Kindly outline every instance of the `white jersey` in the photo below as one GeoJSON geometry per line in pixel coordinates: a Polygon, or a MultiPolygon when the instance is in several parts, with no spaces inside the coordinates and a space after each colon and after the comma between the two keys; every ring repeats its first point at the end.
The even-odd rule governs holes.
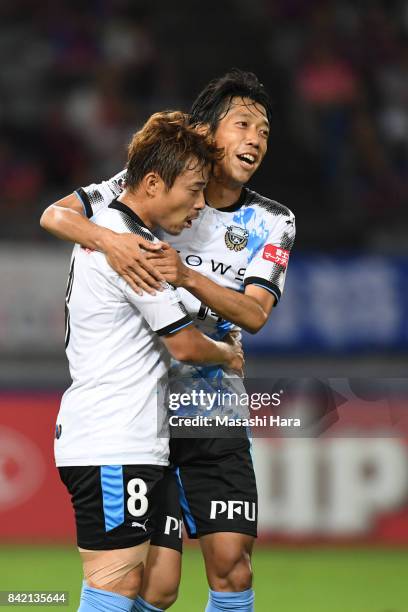
{"type": "MultiPolygon", "coordinates": [[[[207,205],[191,226],[176,237],[162,232],[157,235],[171,244],[179,253],[184,263],[224,287],[242,292],[246,286],[253,284],[261,287],[273,294],[277,305],[283,292],[290,252],[295,238],[295,219],[293,213],[280,203],[266,198],[244,187],[239,202],[227,208],[217,209],[207,205]]],[[[239,330],[238,326],[226,321],[205,304],[181,287],[179,291],[186,308],[200,330],[215,339],[221,339],[230,329],[239,330]]],[[[104,207],[123,190],[126,172],[122,171],[109,180],[77,190],[77,194],[83,203],[88,218],[104,207]]],[[[194,379],[194,387],[201,383],[205,388],[205,382],[198,383],[198,379],[219,379],[225,376],[224,370],[215,366],[205,367],[182,364],[173,361],[170,374],[194,379]]]]}
{"type": "MultiPolygon", "coordinates": [[[[147,294],[137,295],[130,287],[109,265],[104,254],[75,245],[72,258],[66,298],[66,349],[72,380],[72,384],[63,396],[57,420],[55,447],[56,465],[61,466],[122,464],[145,464],[168,465],[168,440],[158,438],[157,431],[162,425],[157,404],[157,381],[165,376],[171,359],[159,337],[174,332],[192,323],[176,290],[169,286],[154,296],[147,294]]],[[[132,210],[115,199],[93,217],[93,222],[117,232],[135,232],[153,241],[157,240],[132,210]]]]}

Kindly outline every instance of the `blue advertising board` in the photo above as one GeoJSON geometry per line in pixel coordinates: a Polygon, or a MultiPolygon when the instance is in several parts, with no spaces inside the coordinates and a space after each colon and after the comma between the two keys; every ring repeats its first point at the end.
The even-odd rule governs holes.
{"type": "Polygon", "coordinates": [[[290,262],[284,294],[279,304],[273,311],[265,327],[255,335],[245,334],[245,346],[248,353],[263,352],[275,349],[302,352],[330,352],[341,353],[376,350],[408,350],[408,257],[394,257],[371,255],[352,256],[348,255],[327,256],[295,254],[290,262]]]}

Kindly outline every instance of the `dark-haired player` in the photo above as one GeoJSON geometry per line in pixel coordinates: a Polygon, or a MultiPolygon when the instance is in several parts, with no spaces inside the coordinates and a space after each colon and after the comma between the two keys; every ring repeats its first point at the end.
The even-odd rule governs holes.
{"type": "MultiPolygon", "coordinates": [[[[127,254],[129,243],[119,244],[117,237],[95,231],[85,217],[78,196],[82,201],[88,215],[103,206],[112,194],[120,193],[125,172],[104,183],[91,186],[64,199],[61,203],[69,209],[54,207],[47,210],[43,222],[47,229],[59,236],[105,251],[113,266],[131,283],[146,290],[151,270],[159,279],[161,274],[180,287],[188,310],[197,317],[199,327],[212,337],[222,338],[225,333],[240,327],[255,333],[263,326],[282,293],[289,254],[294,238],[294,217],[287,208],[244,187],[261,163],[266,153],[271,112],[269,98],[255,75],[236,70],[211,82],[201,93],[193,104],[191,122],[209,125],[217,146],[224,149],[224,156],[217,162],[205,192],[207,205],[199,219],[175,238],[162,234],[174,249],[164,248],[154,261],[154,267],[146,267],[134,266],[127,254]]],[[[205,439],[193,440],[174,439],[172,443],[172,461],[177,468],[186,526],[191,536],[200,538],[210,589],[207,612],[218,610],[253,611],[252,573],[250,560],[256,529],[257,494],[248,439],[205,439]],[[243,502],[248,512],[236,511],[228,504],[233,501],[243,502]]],[[[157,580],[163,576],[165,567],[179,567],[178,552],[165,549],[167,541],[158,539],[149,559],[142,595],[136,602],[135,610],[165,610],[174,600],[177,594],[178,572],[170,572],[170,580],[157,580]]],[[[211,370],[180,365],[178,372],[204,381],[209,377],[229,375],[221,369],[211,370]]]]}
{"type": "MultiPolygon", "coordinates": [[[[167,470],[169,450],[168,440],[158,437],[157,379],[165,376],[169,359],[165,347],[174,358],[204,364],[210,362],[239,370],[242,366],[240,348],[223,342],[214,342],[195,328],[176,290],[167,284],[155,295],[140,296],[110,267],[102,253],[85,249],[77,244],[72,255],[66,301],[66,349],[72,380],[62,399],[56,427],[55,456],[60,475],[71,496],[75,512],[78,544],[82,560],[85,578],[79,611],[130,611],[142,584],[143,570],[159,506],[174,481],[174,495],[177,499],[177,486],[172,473],[167,470]]],[[[133,138],[130,146],[126,190],[95,215],[94,224],[119,232],[130,232],[143,236],[149,243],[156,240],[151,230],[163,229],[175,236],[204,208],[203,191],[216,150],[209,140],[192,128],[183,112],[155,113],[133,138]]]]}

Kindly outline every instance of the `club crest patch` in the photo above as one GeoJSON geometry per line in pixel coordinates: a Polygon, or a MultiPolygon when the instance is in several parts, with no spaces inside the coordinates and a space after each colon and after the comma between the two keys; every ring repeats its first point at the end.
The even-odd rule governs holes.
{"type": "Polygon", "coordinates": [[[225,243],[228,248],[237,252],[243,250],[246,246],[248,242],[249,232],[246,230],[238,226],[228,226],[225,235],[225,243]]]}

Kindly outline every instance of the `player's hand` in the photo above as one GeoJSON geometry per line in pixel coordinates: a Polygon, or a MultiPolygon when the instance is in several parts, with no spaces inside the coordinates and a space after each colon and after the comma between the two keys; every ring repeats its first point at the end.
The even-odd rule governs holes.
{"type": "Polygon", "coordinates": [[[151,264],[154,265],[155,269],[163,275],[167,282],[177,287],[183,286],[189,271],[189,269],[184,265],[175,249],[164,243],[163,248],[159,251],[146,253],[146,257],[151,264]]]}
{"type": "Polygon", "coordinates": [[[162,287],[161,283],[165,280],[164,276],[155,267],[154,263],[147,260],[147,254],[156,252],[169,245],[162,242],[154,243],[134,234],[127,233],[119,234],[112,232],[106,236],[103,246],[103,250],[110,266],[131,286],[134,291],[140,295],[145,291],[155,296],[156,290],[161,291],[162,287]]]}
{"type": "Polygon", "coordinates": [[[241,341],[241,335],[239,331],[232,331],[227,334],[223,339],[223,340],[227,345],[229,349],[229,362],[227,363],[227,367],[235,371],[243,378],[244,372],[244,366],[245,362],[242,344],[241,341]]]}

